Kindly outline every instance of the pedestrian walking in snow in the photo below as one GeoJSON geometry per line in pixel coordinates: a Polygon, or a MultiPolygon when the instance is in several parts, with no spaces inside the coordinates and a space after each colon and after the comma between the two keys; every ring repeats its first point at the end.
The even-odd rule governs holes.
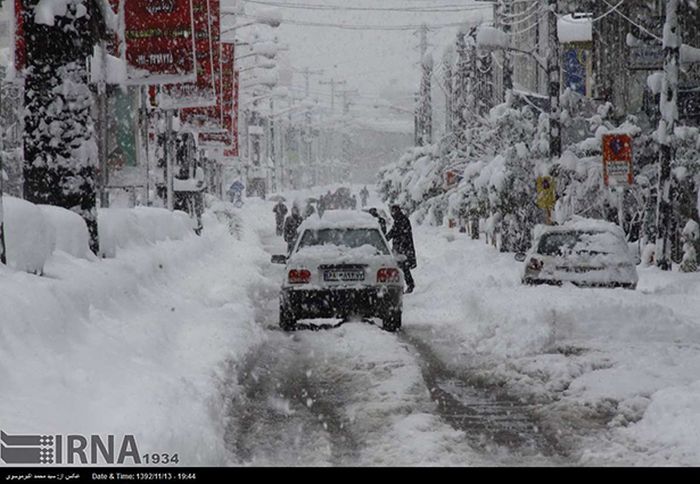
{"type": "Polygon", "coordinates": [[[407,287],[405,292],[409,293],[413,292],[415,285],[414,280],[411,273],[411,269],[415,269],[417,265],[416,257],[411,225],[410,221],[398,205],[391,205],[391,214],[394,221],[392,228],[386,236],[387,240],[392,240],[394,252],[398,255],[405,255],[405,260],[398,262],[403,272],[407,287]]]}
{"type": "Polygon", "coordinates": [[[291,214],[286,218],[284,225],[284,239],[287,243],[288,247],[288,253],[291,253],[293,247],[296,240],[297,235],[297,231],[303,220],[300,214],[298,206],[294,204],[291,210],[291,214]]]}
{"type": "Polygon", "coordinates": [[[364,209],[367,205],[369,195],[369,191],[365,185],[362,190],[360,191],[361,205],[364,209]]]}
{"type": "Polygon", "coordinates": [[[286,205],[280,200],[273,209],[274,214],[275,212],[276,226],[276,236],[283,236],[285,218],[288,212],[286,205]]]}

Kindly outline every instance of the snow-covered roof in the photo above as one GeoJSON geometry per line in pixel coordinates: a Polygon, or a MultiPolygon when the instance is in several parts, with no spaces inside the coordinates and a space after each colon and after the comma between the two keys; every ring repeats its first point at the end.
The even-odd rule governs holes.
{"type": "Polygon", "coordinates": [[[349,210],[328,210],[323,213],[323,217],[319,217],[316,213],[303,222],[299,229],[300,232],[307,229],[315,230],[335,228],[379,228],[377,220],[371,215],[365,212],[349,210]]]}
{"type": "Polygon", "coordinates": [[[588,42],[592,41],[592,17],[584,17],[577,15],[568,14],[559,18],[557,23],[559,39],[561,43],[580,42],[588,42]]]}
{"type": "Polygon", "coordinates": [[[582,231],[589,232],[610,232],[624,237],[624,233],[618,225],[604,220],[586,218],[578,216],[574,216],[562,225],[553,226],[547,225],[537,225],[535,228],[535,238],[539,238],[542,234],[550,232],[582,231]]]}

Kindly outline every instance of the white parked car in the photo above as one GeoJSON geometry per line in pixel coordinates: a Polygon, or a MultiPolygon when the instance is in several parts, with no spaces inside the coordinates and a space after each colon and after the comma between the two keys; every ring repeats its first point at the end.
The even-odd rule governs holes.
{"type": "Polygon", "coordinates": [[[316,213],[299,226],[297,239],[289,256],[277,255],[272,257],[272,263],[286,263],[286,271],[280,298],[280,325],[285,331],[293,330],[300,319],[363,317],[376,317],[382,320],[383,328],[389,331],[397,331],[401,326],[404,281],[402,273],[375,218],[363,211],[327,210],[321,219],[316,213]]]}
{"type": "Polygon", "coordinates": [[[529,253],[516,255],[516,259],[524,261],[522,282],[526,284],[561,284],[567,281],[579,286],[596,287],[619,287],[635,289],[638,281],[636,266],[637,261],[626,243],[624,233],[619,226],[605,221],[577,218],[560,226],[537,225],[532,248],[529,253]]]}

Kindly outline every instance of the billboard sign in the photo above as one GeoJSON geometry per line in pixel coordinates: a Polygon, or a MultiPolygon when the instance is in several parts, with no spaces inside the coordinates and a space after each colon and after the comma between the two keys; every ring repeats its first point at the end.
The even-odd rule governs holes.
{"type": "Polygon", "coordinates": [[[180,112],[180,119],[190,130],[208,133],[213,132],[219,132],[223,130],[219,99],[221,87],[220,70],[220,57],[221,53],[220,32],[220,0],[209,0],[209,28],[211,37],[212,53],[213,81],[216,101],[207,107],[183,108],[180,112]]]}
{"type": "Polygon", "coordinates": [[[216,104],[216,92],[214,84],[213,48],[210,26],[210,10],[209,6],[210,0],[193,0],[195,51],[197,78],[195,82],[162,85],[158,97],[158,105],[163,109],[174,109],[204,107],[208,107],[216,104]]]}
{"type": "Polygon", "coordinates": [[[174,83],[195,82],[197,78],[195,56],[195,45],[192,0],[124,0],[124,27],[125,57],[127,68],[127,84],[148,85],[174,83]]]}

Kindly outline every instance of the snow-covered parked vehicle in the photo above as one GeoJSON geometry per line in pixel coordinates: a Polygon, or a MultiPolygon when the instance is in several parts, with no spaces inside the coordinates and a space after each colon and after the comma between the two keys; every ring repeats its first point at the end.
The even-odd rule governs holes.
{"type": "Polygon", "coordinates": [[[605,221],[580,218],[576,218],[560,226],[537,225],[532,247],[528,254],[517,254],[515,258],[524,262],[522,282],[526,284],[560,284],[570,282],[578,286],[591,287],[619,287],[635,289],[638,281],[636,266],[637,261],[626,243],[624,233],[619,226],[605,221]]]}
{"type": "Polygon", "coordinates": [[[404,279],[396,258],[392,253],[376,219],[369,214],[356,211],[332,210],[325,212],[322,218],[314,214],[299,227],[297,239],[289,256],[277,255],[272,257],[272,263],[286,263],[286,270],[280,298],[280,326],[285,330],[293,330],[300,319],[343,318],[353,316],[381,318],[384,330],[397,331],[401,326],[404,279]]]}

